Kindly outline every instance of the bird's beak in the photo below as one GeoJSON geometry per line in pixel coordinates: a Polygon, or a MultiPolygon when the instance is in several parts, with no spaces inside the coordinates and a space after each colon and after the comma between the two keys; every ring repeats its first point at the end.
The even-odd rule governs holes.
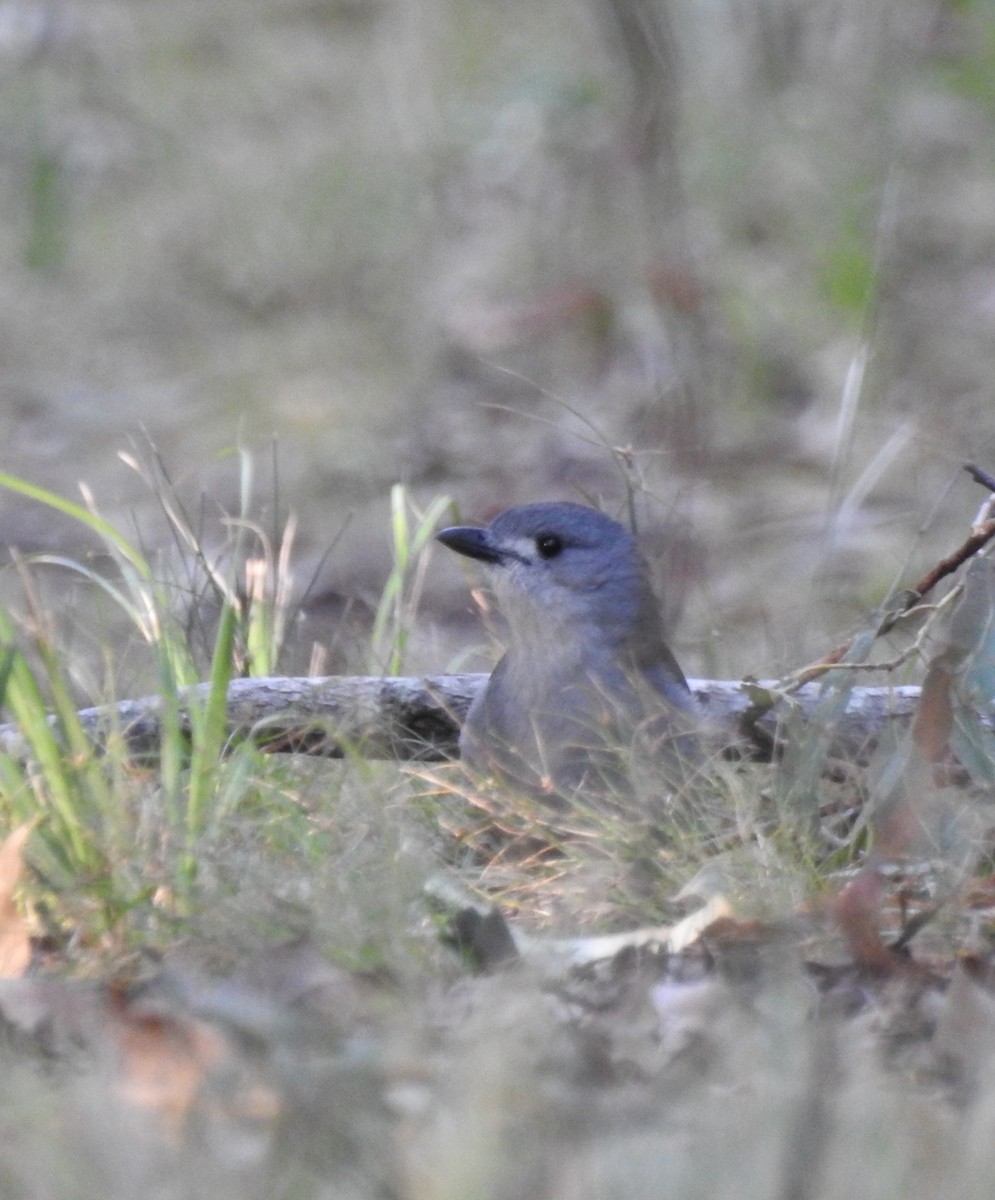
{"type": "Polygon", "coordinates": [[[435,538],[449,548],[463,555],[488,563],[493,564],[501,562],[504,556],[501,550],[493,541],[487,529],[478,527],[451,527],[440,531],[435,538]]]}

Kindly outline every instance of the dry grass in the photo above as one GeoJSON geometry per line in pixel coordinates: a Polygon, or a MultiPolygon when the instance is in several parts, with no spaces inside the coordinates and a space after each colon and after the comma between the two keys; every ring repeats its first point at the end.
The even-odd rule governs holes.
{"type": "MultiPolygon", "coordinates": [[[[659,35],[654,60],[620,19],[629,7],[415,0],[139,4],[113,0],[88,6],[0,4],[0,317],[2,466],[65,494],[84,478],[103,499],[105,514],[160,565],[171,535],[139,478],[111,457],[144,422],[198,517],[236,511],[239,483],[226,458],[236,428],[254,446],[278,429],[280,469],[259,524],[277,532],[288,507],[300,514],[297,596],[319,570],[311,623],[300,623],[298,662],[321,641],[339,662],[362,660],[390,561],[388,490],[403,478],[421,499],[448,491],[474,519],[526,499],[595,497],[620,513],[634,497],[691,675],[771,675],[816,657],[958,540],[977,499],[958,462],[995,458],[991,316],[995,269],[991,9],[982,3],[650,4],[639,9],[659,35]]],[[[747,979],[719,968],[688,985],[681,963],[621,961],[550,986],[523,970],[477,979],[442,945],[420,893],[427,873],[454,863],[540,934],[671,917],[671,896],[717,851],[752,920],[776,926],[834,878],[832,856],[797,813],[824,800],[810,772],[730,774],[659,843],[638,819],[576,813],[565,831],[542,812],[500,811],[480,793],[427,800],[390,766],[274,764],[247,755],[219,773],[215,805],[197,833],[199,903],[180,920],[170,902],[174,850],[155,776],[119,775],[111,877],[136,883],[113,928],[93,936],[92,878],[56,893],[49,926],[63,968],[150,987],[106,993],[1,992],[0,1192],[17,1200],[84,1196],[493,1197],[889,1197],[988,1196],[993,1165],[988,907],[964,905],[959,922],[934,921],[928,956],[974,955],[952,984],[844,975],[820,991],[782,940],[747,979]],[[287,962],[275,946],[306,935],[315,957],[287,962]]],[[[148,689],[148,662],[104,610],[53,572],[37,594],[79,697],[148,689]]],[[[439,669],[484,637],[466,621],[465,577],[433,562],[407,647],[411,669],[439,669]]],[[[5,504],[5,540],[26,550],[88,553],[79,526],[24,504],[5,504]]],[[[941,865],[958,866],[984,842],[939,796],[929,825],[941,865]]],[[[860,849],[845,795],[836,829],[846,862],[860,849]]]]}

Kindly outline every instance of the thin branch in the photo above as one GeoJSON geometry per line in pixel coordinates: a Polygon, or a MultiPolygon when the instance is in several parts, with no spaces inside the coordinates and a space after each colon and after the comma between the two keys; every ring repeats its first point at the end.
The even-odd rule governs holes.
{"type": "Polygon", "coordinates": [[[964,463],[963,467],[976,481],[990,492],[995,493],[995,476],[972,463],[964,463]]]}
{"type": "MultiPolygon", "coordinates": [[[[974,525],[970,534],[956,550],[942,559],[926,572],[914,586],[903,593],[896,607],[885,616],[878,631],[879,636],[885,634],[924,599],[942,580],[955,572],[971,558],[978,554],[995,536],[995,517],[990,517],[974,525]]],[[[855,637],[837,646],[818,661],[792,674],[780,690],[790,690],[814,681],[840,664],[855,642],[855,637]]],[[[995,493],[995,478],[974,464],[965,463],[964,468],[975,480],[995,493]]]]}

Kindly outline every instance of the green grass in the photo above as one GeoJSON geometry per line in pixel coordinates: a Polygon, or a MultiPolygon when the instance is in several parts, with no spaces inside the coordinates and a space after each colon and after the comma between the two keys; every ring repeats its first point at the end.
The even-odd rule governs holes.
{"type": "MultiPolygon", "coordinates": [[[[231,743],[226,720],[226,690],[235,676],[278,673],[291,611],[293,522],[269,538],[253,515],[252,456],[237,452],[242,497],[237,514],[216,514],[222,538],[195,525],[158,459],[130,459],[152,488],[185,566],[168,574],[137,543],[102,518],[91,497],[81,506],[7,474],[0,483],[97,534],[110,567],[43,555],[34,562],[72,573],[110,598],[127,619],[157,677],[163,734],[154,762],[134,763],[123,730],[112,730],[98,749],[76,715],[80,703],[57,627],[34,589],[33,562],[20,563],[26,607],[18,620],[0,610],[0,675],[4,705],[23,739],[0,754],[0,817],[8,828],[35,821],[29,852],[33,892],[54,924],[84,945],[117,944],[196,928],[206,912],[258,912],[263,923],[295,930],[309,902],[270,904],[300,872],[301,895],[318,886],[323,864],[342,863],[348,888],[367,893],[355,866],[363,861],[375,880],[394,874],[407,846],[430,856],[413,874],[430,872],[432,859],[483,873],[483,886],[542,926],[570,918],[602,929],[670,918],[674,894],[702,868],[718,865],[745,895],[791,898],[788,908],[825,890],[837,872],[860,862],[874,843],[875,803],[890,803],[915,756],[911,741],[882,742],[862,783],[855,772],[839,786],[826,782],[825,767],[838,720],[878,643],[878,616],[856,637],[846,662],[822,679],[823,697],[813,720],[800,722],[784,709],[785,754],[775,767],[706,763],[674,793],[648,808],[624,796],[590,806],[573,800],[568,813],[513,805],[463,784],[415,786],[394,766],[368,763],[356,752],[345,763],[290,765],[244,741],[231,743]],[[327,790],[322,804],[304,800],[311,779],[327,790]],[[338,859],[341,838],[350,852],[338,859]]],[[[400,674],[419,602],[431,535],[452,504],[442,496],[420,512],[399,485],[390,495],[394,559],[375,612],[368,658],[371,673],[400,674]]],[[[964,684],[980,695],[991,673],[990,587],[983,560],[971,573],[974,584],[959,606],[946,604],[931,617],[936,637],[957,633],[964,684]]],[[[961,720],[951,735],[964,746],[964,760],[983,783],[993,755],[985,726],[961,720]]],[[[343,939],[359,953],[373,927],[350,905],[365,933],[343,939]]],[[[926,639],[920,629],[909,650],[917,652],[926,639]]]]}
{"type": "MultiPolygon", "coordinates": [[[[863,863],[875,840],[867,799],[887,800],[902,782],[916,743],[884,740],[867,768],[838,783],[823,777],[835,725],[864,664],[878,653],[880,615],[857,634],[845,663],[823,676],[820,710],[806,725],[785,710],[786,755],[778,765],[710,761],[652,812],[621,795],[560,810],[467,785],[454,763],[424,771],[416,783],[393,763],[272,756],[227,736],[223,695],[235,675],[278,672],[291,598],[289,540],[267,539],[252,514],[251,464],[242,458],[242,511],[217,518],[229,540],[211,554],[161,473],[148,469],[170,527],[189,555],[187,571],[167,573],[97,513],[8,476],[0,482],[99,535],[111,569],[60,559],[57,565],[115,600],[156,671],[164,718],[161,754],[136,763],[118,729],[96,750],[79,722],[71,660],[35,588],[32,562],[20,563],[24,611],[0,611],[0,685],[4,709],[23,739],[0,754],[0,823],[9,829],[33,821],[24,898],[56,946],[59,970],[144,984],[165,958],[158,991],[57,993],[99,1027],[101,1042],[56,1009],[53,1030],[80,1037],[94,1063],[45,1032],[45,1071],[38,1039],[4,1051],[0,1098],[0,1188],[7,1196],[133,1195],[135,1177],[155,1181],[163,1195],[422,1197],[553,1194],[566,1196],[835,1195],[851,1190],[858,1157],[860,1194],[882,1200],[904,1195],[979,1194],[989,1176],[987,1084],[959,1107],[945,1104],[942,1053],[929,1045],[936,1008],[875,1008],[881,1046],[857,1019],[813,1017],[813,987],[780,934],[752,939],[751,929],[783,930],[863,863]],[[526,932],[583,934],[671,921],[718,893],[733,902],[747,937],[719,945],[719,970],[677,985],[654,976],[661,964],[624,955],[560,977],[546,964],[472,980],[466,963],[443,946],[425,896],[425,883],[438,871],[500,906],[526,932]],[[135,1123],[171,1104],[191,1071],[200,1088],[180,1129],[135,1123]],[[187,606],[206,597],[208,618],[191,630],[187,606]],[[135,1108],[151,1085],[152,1113],[135,1108]],[[208,681],[192,704],[187,684],[208,681]]],[[[400,486],[392,493],[393,566],[380,599],[369,650],[371,670],[401,672],[432,531],[450,504],[442,498],[419,513],[400,486]]],[[[992,564],[981,559],[963,591],[905,637],[909,653],[940,646],[974,700],[991,692],[992,564]]],[[[922,807],[949,874],[972,869],[971,828],[922,807]]],[[[960,728],[986,770],[995,756],[983,724],[960,728]]],[[[986,1014],[946,1010],[941,1019],[977,1039],[986,1014]]],[[[950,914],[942,928],[947,953],[966,938],[950,914]]],[[[26,994],[43,1013],[48,991],[26,994]]]]}
{"type": "Polygon", "coordinates": [[[393,552],[393,566],[382,592],[375,616],[368,670],[370,674],[402,675],[408,641],[420,597],[427,560],[424,552],[445,513],[454,511],[449,497],[437,497],[424,512],[414,511],[415,524],[412,528],[409,510],[411,502],[403,485],[395,485],[391,491],[391,525],[393,552]]]}
{"type": "MultiPolygon", "coordinates": [[[[223,548],[210,553],[158,460],[130,458],[157,496],[173,538],[189,564],[178,580],[102,517],[89,496],[85,507],[10,475],[0,475],[0,486],[32,499],[98,535],[110,567],[45,554],[20,565],[26,609],[19,619],[0,609],[2,705],[22,736],[0,756],[0,819],[8,828],[36,819],[29,855],[35,878],[31,889],[52,922],[86,946],[173,931],[236,894],[243,912],[269,910],[263,892],[276,892],[273,871],[295,878],[294,857],[318,871],[314,857],[335,860],[326,819],[301,801],[307,777],[247,743],[229,745],[225,693],[234,676],[278,674],[290,607],[292,521],[275,543],[252,518],[252,460],[241,452],[242,510],[233,516],[217,514],[223,548]],[[81,704],[55,626],[35,593],[32,571],[40,564],[73,574],[113,600],[153,667],[160,703],[161,739],[153,765],[131,762],[124,730],[111,731],[100,748],[93,746],[76,713],[81,704]],[[249,879],[257,870],[265,881],[248,903],[249,879]],[[242,867],[234,871],[224,866],[226,847],[242,867]],[[186,613],[208,613],[192,631],[186,613]],[[189,686],[204,679],[210,685],[198,694],[189,686]]],[[[409,528],[405,491],[397,487],[393,496],[395,563],[379,606],[371,654],[380,667],[395,673],[402,667],[407,630],[416,607],[424,549],[447,502],[440,499],[409,528]]],[[[366,764],[309,765],[306,775],[323,778],[329,806],[344,788],[370,789],[366,764]]],[[[381,819],[356,818],[379,830],[381,819]]]]}

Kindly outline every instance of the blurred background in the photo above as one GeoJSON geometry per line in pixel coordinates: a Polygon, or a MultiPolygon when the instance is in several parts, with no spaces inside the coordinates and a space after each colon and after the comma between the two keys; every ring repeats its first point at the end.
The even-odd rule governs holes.
{"type": "MultiPolygon", "coordinates": [[[[307,663],[312,640],[335,644],[326,669],[348,670],[390,568],[389,488],[400,480],[418,505],[447,493],[471,522],[530,499],[584,498],[625,519],[633,511],[656,565],[677,651],[690,675],[774,674],[822,653],[962,539],[984,494],[958,470],[965,457],[995,470],[995,3],[985,0],[310,0],[1,0],[0,26],[0,469],[77,499],[85,482],[104,516],[148,547],[172,548],[156,497],[117,452],[156,454],[209,537],[238,506],[237,443],[253,452],[257,516],[269,528],[297,513],[296,582],[301,594],[315,575],[296,665],[307,663]]],[[[464,566],[438,548],[426,573],[407,668],[442,671],[484,637],[473,616],[464,566]]],[[[80,527],[44,506],[2,492],[3,542],[24,552],[86,553],[80,527]]],[[[70,594],[57,574],[50,595],[70,594]]],[[[8,566],[3,595],[18,587],[8,566]]]]}

